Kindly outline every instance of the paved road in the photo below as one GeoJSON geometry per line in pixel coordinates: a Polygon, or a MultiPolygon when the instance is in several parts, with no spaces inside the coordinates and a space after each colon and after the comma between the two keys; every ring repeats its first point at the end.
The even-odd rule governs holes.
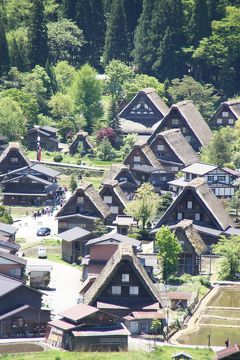
{"type": "Polygon", "coordinates": [[[51,281],[49,285],[49,290],[41,291],[48,296],[44,296],[44,304],[47,304],[54,314],[58,314],[59,312],[72,306],[77,303],[77,299],[79,295],[79,290],[81,285],[80,278],[81,274],[80,270],[72,266],[59,263],[53,262],[43,259],[39,259],[27,258],[28,264],[44,264],[52,266],[51,281]]]}

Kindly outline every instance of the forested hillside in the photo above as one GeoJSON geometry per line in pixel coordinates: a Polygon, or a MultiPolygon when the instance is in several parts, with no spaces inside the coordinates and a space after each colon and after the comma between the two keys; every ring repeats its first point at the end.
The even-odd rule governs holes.
{"type": "Polygon", "coordinates": [[[10,140],[24,139],[25,130],[36,124],[55,124],[64,142],[67,134],[82,128],[90,133],[104,126],[117,127],[114,121],[121,101],[125,98],[130,99],[140,88],[153,86],[169,104],[188,98],[193,100],[207,121],[221,100],[238,96],[240,89],[240,0],[39,0],[0,0],[0,124],[3,134],[10,140]],[[109,77],[104,81],[96,80],[96,74],[106,73],[109,77]]]}

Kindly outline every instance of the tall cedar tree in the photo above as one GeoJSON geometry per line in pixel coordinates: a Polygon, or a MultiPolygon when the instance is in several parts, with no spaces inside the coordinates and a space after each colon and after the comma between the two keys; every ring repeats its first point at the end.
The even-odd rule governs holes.
{"type": "Polygon", "coordinates": [[[8,45],[6,37],[4,25],[3,21],[2,14],[0,14],[0,76],[4,75],[5,74],[9,71],[10,67],[10,61],[8,45]]]}
{"type": "Polygon", "coordinates": [[[191,43],[195,48],[199,43],[199,42],[202,38],[207,37],[210,35],[211,31],[211,21],[210,21],[208,4],[207,0],[194,0],[193,10],[192,15],[190,22],[190,35],[191,43]]]}
{"type": "Polygon", "coordinates": [[[24,58],[23,58],[17,42],[15,38],[13,38],[10,54],[11,60],[11,65],[12,67],[16,67],[19,71],[23,72],[25,69],[24,65],[25,63],[24,58]]]}
{"type": "Polygon", "coordinates": [[[110,13],[108,17],[106,34],[105,41],[103,57],[103,65],[105,66],[113,59],[117,59],[125,62],[129,60],[129,41],[127,29],[127,22],[124,4],[123,0],[113,0],[110,13]]]}
{"type": "Polygon", "coordinates": [[[46,21],[44,14],[43,0],[33,0],[32,11],[32,17],[29,28],[29,54],[31,67],[33,68],[37,65],[44,67],[47,61],[48,55],[48,41],[46,21]]]}
{"type": "Polygon", "coordinates": [[[106,29],[105,23],[104,8],[103,0],[98,0],[96,5],[96,0],[78,0],[76,7],[76,16],[75,20],[77,24],[83,32],[83,35],[86,42],[82,48],[82,63],[88,63],[94,67],[99,69],[100,59],[103,51],[105,31],[106,29]]]}
{"type": "Polygon", "coordinates": [[[63,5],[62,3],[63,9],[63,13],[65,17],[69,19],[74,20],[76,16],[76,8],[77,0],[63,0],[63,5]]]}
{"type": "Polygon", "coordinates": [[[126,15],[126,20],[128,36],[130,49],[131,51],[133,48],[134,34],[137,24],[137,23],[142,11],[142,0],[124,0],[125,11],[126,15]]]}
{"type": "Polygon", "coordinates": [[[208,0],[209,11],[209,15],[210,21],[223,19],[222,18],[226,16],[226,0],[208,0]]]}
{"type": "Polygon", "coordinates": [[[156,50],[155,61],[153,64],[152,69],[157,77],[163,82],[166,78],[172,79],[178,76],[182,76],[185,70],[181,50],[184,44],[185,38],[184,40],[183,27],[184,25],[183,20],[184,16],[183,9],[182,0],[161,0],[157,2],[152,20],[152,29],[154,34],[156,34],[153,45],[156,50]]]}
{"type": "Polygon", "coordinates": [[[133,53],[134,61],[138,71],[143,73],[152,74],[152,70],[151,70],[153,62],[152,55],[154,53],[154,49],[152,46],[152,40],[153,36],[151,28],[153,11],[154,11],[154,5],[156,0],[148,1],[150,0],[143,0],[143,7],[142,12],[139,19],[139,23],[136,29],[134,39],[134,48],[133,53]]]}

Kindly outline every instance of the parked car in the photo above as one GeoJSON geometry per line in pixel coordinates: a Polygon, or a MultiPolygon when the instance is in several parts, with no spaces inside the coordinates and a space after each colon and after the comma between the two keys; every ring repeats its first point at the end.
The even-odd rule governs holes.
{"type": "Polygon", "coordinates": [[[38,258],[47,258],[47,248],[42,246],[39,246],[38,249],[38,258]]]}
{"type": "Polygon", "coordinates": [[[51,234],[51,229],[47,227],[42,227],[38,229],[37,232],[37,236],[47,236],[51,234]]]}

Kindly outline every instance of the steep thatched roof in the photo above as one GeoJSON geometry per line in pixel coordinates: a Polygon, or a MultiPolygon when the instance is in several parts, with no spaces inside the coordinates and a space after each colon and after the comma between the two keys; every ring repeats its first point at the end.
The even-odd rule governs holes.
{"type": "Polygon", "coordinates": [[[146,88],[139,91],[133,99],[122,109],[118,115],[121,130],[124,133],[151,134],[155,129],[158,125],[163,117],[169,112],[169,108],[165,103],[159,96],[154,88],[146,88]],[[138,102],[142,98],[146,99],[145,100],[150,106],[152,110],[151,116],[146,117],[144,114],[136,119],[133,119],[132,116],[129,117],[131,110],[138,102]]]}
{"type": "Polygon", "coordinates": [[[143,143],[138,143],[134,145],[133,148],[127,156],[124,161],[124,164],[127,165],[128,163],[129,158],[130,158],[133,152],[134,154],[136,150],[139,150],[145,157],[151,166],[152,166],[159,169],[163,169],[163,167],[162,165],[153,152],[150,148],[146,143],[142,144],[143,143]]]}
{"type": "Polygon", "coordinates": [[[69,148],[70,148],[75,145],[76,142],[82,139],[84,139],[88,145],[90,149],[93,149],[94,147],[92,143],[89,139],[88,133],[83,131],[79,131],[76,135],[73,141],[69,146],[69,148]]]}
{"type": "Polygon", "coordinates": [[[113,165],[107,170],[105,172],[103,176],[102,183],[104,183],[109,180],[117,180],[118,175],[120,175],[122,171],[123,172],[127,172],[127,176],[131,179],[131,183],[137,185],[136,181],[133,176],[128,167],[122,164],[117,164],[119,165],[113,165]]]}
{"type": "Polygon", "coordinates": [[[80,195],[80,194],[84,194],[101,214],[103,218],[107,218],[111,213],[108,207],[104,202],[99,194],[95,189],[92,184],[86,183],[81,183],[74,193],[68,200],[60,210],[57,215],[57,217],[61,217],[65,210],[68,206],[68,204],[74,202],[76,197],[80,195]]]}
{"type": "Polygon", "coordinates": [[[94,303],[111,280],[114,275],[117,271],[123,261],[128,261],[134,268],[136,275],[149,293],[154,301],[161,303],[160,295],[146,271],[136,256],[134,252],[133,246],[126,243],[123,243],[119,245],[118,249],[110,259],[101,272],[98,277],[88,291],[84,294],[84,302],[90,305],[94,303]]]}
{"type": "Polygon", "coordinates": [[[192,220],[188,220],[186,219],[181,221],[173,227],[178,240],[181,240],[185,238],[189,241],[192,246],[197,254],[200,255],[206,251],[207,249],[205,245],[201,236],[194,226],[192,220]]]}
{"type": "Polygon", "coordinates": [[[163,119],[160,124],[154,132],[149,139],[149,143],[151,143],[155,136],[162,131],[167,124],[168,120],[171,116],[171,112],[177,110],[185,120],[189,127],[192,131],[202,146],[207,146],[212,139],[212,133],[207,123],[204,119],[201,114],[191,100],[186,100],[188,101],[183,101],[176,104],[173,104],[169,112],[163,119]]]}
{"type": "Polygon", "coordinates": [[[11,151],[16,150],[20,155],[26,163],[26,165],[31,165],[31,164],[30,160],[26,157],[21,148],[19,143],[15,142],[10,142],[8,146],[2,153],[0,157],[0,163],[8,156],[11,151]]]}
{"type": "Polygon", "coordinates": [[[180,129],[172,129],[165,131],[158,134],[156,136],[149,146],[151,148],[157,139],[161,139],[167,143],[167,144],[174,153],[178,158],[182,164],[186,166],[198,161],[199,161],[199,157],[185,138],[182,134],[180,129]]]}
{"type": "Polygon", "coordinates": [[[108,180],[104,182],[103,185],[102,189],[99,192],[100,196],[104,196],[103,195],[106,188],[110,189],[110,191],[112,191],[119,200],[123,206],[125,208],[127,204],[129,201],[127,197],[123,191],[118,184],[118,181],[114,180],[108,180]]]}
{"type": "Polygon", "coordinates": [[[226,101],[221,103],[221,104],[216,111],[212,116],[210,120],[210,123],[214,120],[217,115],[226,107],[231,111],[235,118],[235,120],[239,119],[240,117],[240,99],[236,100],[226,101]]]}
{"type": "Polygon", "coordinates": [[[231,218],[222,205],[219,199],[215,195],[211,189],[203,178],[196,178],[188,183],[170,206],[159,220],[155,228],[159,228],[163,223],[167,223],[170,215],[177,205],[184,197],[189,190],[194,193],[195,196],[199,201],[205,208],[214,223],[219,230],[225,230],[229,227],[236,227],[236,225],[231,218]]]}

